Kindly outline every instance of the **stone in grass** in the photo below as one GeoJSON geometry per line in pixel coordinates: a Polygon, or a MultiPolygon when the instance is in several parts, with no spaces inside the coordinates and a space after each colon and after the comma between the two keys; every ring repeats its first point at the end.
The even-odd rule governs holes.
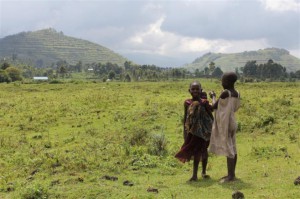
{"type": "Polygon", "coordinates": [[[300,176],[299,176],[295,179],[294,184],[296,185],[300,185],[300,176]]]}
{"type": "Polygon", "coordinates": [[[232,198],[233,199],[244,199],[244,194],[243,193],[239,191],[235,191],[234,193],[233,191],[232,198]]]}
{"type": "Polygon", "coordinates": [[[149,187],[147,190],[147,192],[153,192],[158,193],[158,189],[157,188],[149,187]]]}
{"type": "Polygon", "coordinates": [[[131,186],[135,185],[131,182],[127,180],[123,182],[123,185],[126,186],[131,186]]]}
{"type": "Polygon", "coordinates": [[[101,178],[104,179],[113,181],[117,181],[118,179],[118,177],[105,175],[101,178]]]}

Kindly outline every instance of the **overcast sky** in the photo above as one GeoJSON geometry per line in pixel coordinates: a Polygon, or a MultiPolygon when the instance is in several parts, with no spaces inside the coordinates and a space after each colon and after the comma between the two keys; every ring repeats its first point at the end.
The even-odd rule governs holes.
{"type": "Polygon", "coordinates": [[[33,31],[48,28],[53,28],[60,32],[61,31],[66,35],[91,41],[106,47],[139,64],[154,64],[160,66],[179,66],[188,63],[208,52],[232,53],[255,50],[273,47],[286,49],[293,55],[300,58],[300,0],[0,0],[0,38],[25,31],[33,31]]]}

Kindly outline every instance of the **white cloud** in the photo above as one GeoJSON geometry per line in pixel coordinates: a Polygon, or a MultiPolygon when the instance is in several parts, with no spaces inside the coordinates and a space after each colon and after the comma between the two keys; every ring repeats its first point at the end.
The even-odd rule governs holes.
{"type": "Polygon", "coordinates": [[[263,4],[267,10],[276,11],[300,11],[300,2],[296,0],[260,0],[263,4]]]}
{"type": "Polygon", "coordinates": [[[264,39],[242,40],[230,40],[218,39],[212,40],[201,38],[183,36],[174,34],[170,32],[164,31],[160,28],[164,20],[164,19],[163,17],[156,22],[148,26],[143,32],[139,32],[134,35],[127,40],[125,46],[131,46],[131,48],[126,49],[127,53],[132,52],[147,53],[152,54],[174,56],[180,56],[184,54],[200,54],[208,52],[212,52],[229,53],[239,52],[247,50],[256,50],[268,46],[268,42],[264,39]]]}
{"type": "MultiPolygon", "coordinates": [[[[139,58],[142,63],[153,63],[152,57],[163,57],[171,61],[180,59],[177,65],[191,61],[205,53],[212,52],[230,53],[262,49],[270,47],[275,47],[287,49],[293,54],[300,58],[299,50],[300,46],[300,9],[300,0],[188,0],[67,0],[0,0],[0,38],[23,31],[32,31],[51,27],[67,35],[95,42],[123,55],[131,55],[133,60],[139,58]],[[148,60],[142,61],[143,56],[148,56],[148,60]]],[[[155,64],[159,65],[158,60],[155,64]]]]}

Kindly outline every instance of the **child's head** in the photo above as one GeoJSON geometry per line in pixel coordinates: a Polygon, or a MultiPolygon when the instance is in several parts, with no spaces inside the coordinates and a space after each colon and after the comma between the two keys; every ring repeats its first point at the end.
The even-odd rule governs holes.
{"type": "Polygon", "coordinates": [[[232,72],[227,72],[223,74],[222,79],[222,85],[224,89],[234,88],[234,84],[237,80],[237,76],[236,73],[232,72]]]}
{"type": "Polygon", "coordinates": [[[196,81],[193,81],[190,85],[189,91],[193,98],[195,99],[198,98],[196,99],[200,98],[200,95],[202,91],[202,88],[200,82],[196,81]]]}

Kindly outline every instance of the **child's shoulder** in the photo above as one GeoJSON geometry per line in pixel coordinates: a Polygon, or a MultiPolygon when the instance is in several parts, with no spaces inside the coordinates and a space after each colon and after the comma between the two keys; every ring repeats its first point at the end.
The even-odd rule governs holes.
{"type": "Polygon", "coordinates": [[[230,90],[227,89],[223,90],[223,91],[220,96],[220,98],[224,99],[230,97],[235,97],[239,98],[239,92],[236,90],[234,89],[230,90]]]}
{"type": "Polygon", "coordinates": [[[192,99],[187,99],[184,101],[184,105],[187,106],[191,105],[193,101],[192,99]]]}

